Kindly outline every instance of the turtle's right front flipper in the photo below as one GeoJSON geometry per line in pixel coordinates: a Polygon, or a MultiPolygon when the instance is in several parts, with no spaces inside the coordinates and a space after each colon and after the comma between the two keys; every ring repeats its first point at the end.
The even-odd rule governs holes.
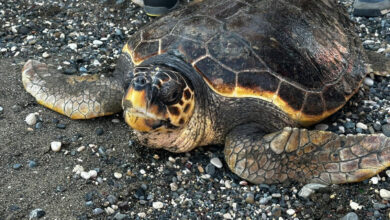
{"type": "Polygon", "coordinates": [[[24,66],[22,73],[22,82],[27,92],[34,96],[38,103],[57,112],[67,116],[73,119],[86,119],[114,114],[121,111],[121,102],[124,91],[122,84],[119,80],[109,77],[101,77],[97,75],[77,76],[66,75],[50,70],[46,64],[33,60],[29,60],[24,66]]]}

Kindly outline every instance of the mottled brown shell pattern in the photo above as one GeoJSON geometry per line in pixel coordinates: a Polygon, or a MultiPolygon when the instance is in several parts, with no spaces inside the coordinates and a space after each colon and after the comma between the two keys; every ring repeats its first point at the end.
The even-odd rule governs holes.
{"type": "Polygon", "coordinates": [[[221,95],[231,97],[246,97],[259,98],[273,103],[301,125],[312,125],[339,110],[357,90],[365,74],[361,43],[352,32],[351,23],[335,0],[320,0],[315,4],[306,4],[304,0],[299,1],[263,0],[238,1],[226,0],[206,0],[201,3],[190,5],[161,18],[132,36],[122,51],[128,54],[136,66],[150,57],[166,53],[175,54],[193,66],[203,77],[212,90],[221,95]]]}

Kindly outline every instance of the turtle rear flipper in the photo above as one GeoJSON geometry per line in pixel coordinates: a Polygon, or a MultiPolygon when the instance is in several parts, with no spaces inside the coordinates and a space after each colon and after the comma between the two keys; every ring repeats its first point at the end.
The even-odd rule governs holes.
{"type": "Polygon", "coordinates": [[[22,72],[22,81],[25,89],[36,99],[38,103],[50,109],[74,119],[86,119],[113,114],[121,111],[121,102],[124,91],[121,83],[117,80],[111,77],[101,77],[97,75],[75,76],[62,74],[49,69],[47,65],[34,60],[29,60],[24,66],[22,72]]]}
{"type": "Polygon", "coordinates": [[[362,181],[376,174],[390,166],[390,138],[383,135],[338,135],[331,132],[314,130],[310,131],[305,129],[291,128],[286,128],[281,131],[265,135],[258,129],[254,126],[250,126],[244,125],[234,130],[228,135],[225,146],[225,155],[227,163],[234,173],[247,180],[254,183],[279,183],[289,179],[295,181],[307,183],[312,182],[327,184],[337,184],[362,181]]]}

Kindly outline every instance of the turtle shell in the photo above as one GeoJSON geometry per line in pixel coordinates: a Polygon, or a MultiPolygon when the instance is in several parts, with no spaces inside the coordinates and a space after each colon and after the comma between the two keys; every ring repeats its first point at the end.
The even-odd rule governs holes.
{"type": "Polygon", "coordinates": [[[303,126],[318,122],[340,109],[357,90],[365,75],[363,50],[352,23],[335,0],[251,0],[243,1],[221,0],[205,0],[200,3],[190,5],[161,18],[130,37],[123,50],[124,54],[128,54],[136,67],[148,58],[166,53],[175,54],[194,67],[213,91],[223,96],[242,98],[258,98],[271,102],[303,126]]]}

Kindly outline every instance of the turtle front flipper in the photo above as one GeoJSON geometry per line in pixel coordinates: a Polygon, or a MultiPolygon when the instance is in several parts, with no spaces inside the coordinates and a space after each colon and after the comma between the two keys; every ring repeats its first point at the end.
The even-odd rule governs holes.
{"type": "Polygon", "coordinates": [[[337,184],[362,181],[376,174],[390,166],[390,139],[382,134],[366,135],[338,135],[331,132],[314,130],[310,131],[305,129],[291,128],[286,128],[278,132],[265,135],[255,125],[244,125],[233,130],[227,137],[225,147],[225,156],[227,163],[231,170],[239,176],[253,183],[279,183],[288,179],[291,180],[305,183],[312,182],[327,184],[337,184]]]}
{"type": "Polygon", "coordinates": [[[124,91],[121,83],[117,80],[111,77],[101,77],[97,75],[77,76],[66,75],[50,70],[46,64],[33,60],[29,60],[24,66],[22,73],[22,81],[25,89],[36,99],[38,103],[50,109],[74,119],[86,119],[113,114],[121,111],[121,102],[124,91]]]}

